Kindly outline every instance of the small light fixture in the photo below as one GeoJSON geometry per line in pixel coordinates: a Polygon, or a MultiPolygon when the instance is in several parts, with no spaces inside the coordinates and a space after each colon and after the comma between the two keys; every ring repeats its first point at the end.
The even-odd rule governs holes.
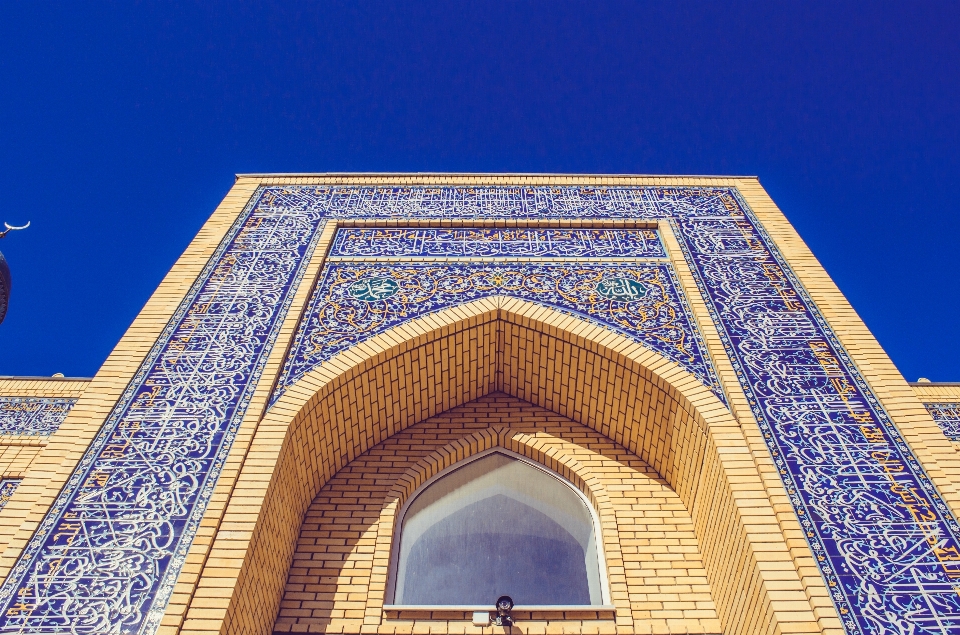
{"type": "Polygon", "coordinates": [[[475,611],[473,614],[472,623],[476,626],[489,626],[491,622],[490,611],[475,611]]]}
{"type": "Polygon", "coordinates": [[[514,622],[510,613],[514,606],[513,600],[508,596],[502,596],[497,599],[495,606],[497,615],[494,624],[498,626],[513,626],[514,622]]]}

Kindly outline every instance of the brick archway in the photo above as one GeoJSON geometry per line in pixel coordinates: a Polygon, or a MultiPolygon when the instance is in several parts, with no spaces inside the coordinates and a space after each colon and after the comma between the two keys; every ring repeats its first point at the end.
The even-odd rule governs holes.
{"type": "Polygon", "coordinates": [[[598,548],[604,562],[601,577],[605,600],[597,609],[516,611],[520,631],[578,634],[596,625],[615,626],[621,632],[717,633],[721,630],[692,519],[679,497],[654,470],[632,452],[595,431],[565,417],[498,391],[399,431],[345,466],[325,485],[309,507],[304,518],[274,632],[307,632],[350,633],[375,628],[379,634],[422,630],[429,623],[432,632],[460,632],[471,623],[471,612],[453,608],[425,610],[388,608],[389,580],[384,570],[391,557],[403,503],[434,476],[477,455],[500,449],[541,465],[565,479],[588,499],[600,529],[598,548]]]}
{"type": "Polygon", "coordinates": [[[569,418],[631,450],[675,490],[691,515],[723,628],[726,633],[781,633],[818,631],[815,612],[805,596],[798,571],[737,420],[711,392],[677,365],[625,337],[545,307],[509,298],[490,298],[432,314],[397,327],[335,357],[290,388],[259,425],[208,560],[200,575],[195,598],[220,598],[223,617],[198,625],[197,632],[268,633],[272,628],[304,512],[325,483],[352,460],[394,434],[438,414],[498,390],[569,418]]]}

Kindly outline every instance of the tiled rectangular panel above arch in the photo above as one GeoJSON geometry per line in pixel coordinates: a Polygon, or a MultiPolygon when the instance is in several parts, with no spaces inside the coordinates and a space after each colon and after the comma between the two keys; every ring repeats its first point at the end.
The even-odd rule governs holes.
{"type": "Polygon", "coordinates": [[[671,266],[666,263],[608,263],[552,261],[512,262],[498,260],[491,262],[337,262],[327,266],[311,299],[283,371],[274,399],[315,367],[344,350],[399,324],[440,310],[490,296],[501,295],[532,301],[611,329],[637,341],[684,367],[723,400],[719,381],[671,266]]]}
{"type": "Polygon", "coordinates": [[[339,228],[329,254],[333,257],[421,258],[432,257],[507,258],[511,257],[528,258],[666,258],[666,252],[657,229],[591,229],[458,227],[454,228],[405,228],[386,227],[382,228],[339,228]]]}
{"type": "MultiPolygon", "coordinates": [[[[0,633],[36,634],[63,631],[78,633],[155,633],[234,438],[326,219],[457,219],[461,220],[610,219],[666,220],[671,223],[753,411],[847,632],[926,635],[960,630],[960,526],[868,384],[767,233],[735,189],[726,187],[540,186],[384,186],[294,185],[260,187],[170,320],[0,588],[0,633]]],[[[600,263],[596,267],[634,267],[638,275],[656,275],[658,264],[600,263]]],[[[377,283],[360,293],[384,294],[392,285],[377,283]]]]}
{"type": "Polygon", "coordinates": [[[404,322],[456,305],[499,294],[532,301],[614,330],[645,345],[685,368],[723,400],[720,384],[657,229],[456,227],[452,228],[377,227],[371,228],[339,228],[330,252],[332,262],[326,266],[311,299],[271,402],[312,369],[340,352],[404,322]]]}

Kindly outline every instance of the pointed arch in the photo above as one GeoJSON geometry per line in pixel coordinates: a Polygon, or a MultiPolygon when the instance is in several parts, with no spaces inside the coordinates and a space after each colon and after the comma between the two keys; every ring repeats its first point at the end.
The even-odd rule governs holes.
{"type": "MultiPolygon", "coordinates": [[[[771,589],[802,589],[798,571],[737,421],[715,395],[678,365],[626,337],[541,305],[511,298],[494,297],[454,307],[410,321],[339,354],[305,376],[285,393],[260,423],[210,556],[213,563],[219,557],[242,558],[243,566],[237,579],[219,578],[210,563],[201,574],[198,593],[206,586],[230,600],[220,633],[270,632],[304,512],[323,485],[342,467],[379,442],[416,423],[494,391],[501,391],[566,416],[604,435],[638,455],[676,491],[692,516],[722,622],[729,633],[789,632],[792,623],[817,621],[812,608],[771,596],[771,589]]],[[[380,615],[367,615],[364,623],[379,624],[380,615]]]]}
{"type": "MultiPolygon", "coordinates": [[[[414,495],[440,474],[481,454],[501,450],[517,455],[542,466],[569,482],[589,502],[599,526],[598,553],[601,570],[602,594],[620,617],[630,618],[630,606],[626,598],[614,598],[610,595],[609,584],[604,568],[607,554],[612,554],[619,560],[620,546],[618,532],[603,528],[615,527],[617,522],[612,503],[602,485],[598,481],[588,482],[583,476],[589,471],[572,456],[546,451],[541,440],[527,433],[503,425],[475,431],[428,454],[406,470],[390,489],[382,504],[377,527],[376,547],[379,552],[395,555],[396,527],[399,531],[400,511],[414,495]]],[[[389,595],[390,578],[386,587],[369,590],[367,598],[367,611],[372,614],[380,611],[389,595]]]]}
{"type": "Polygon", "coordinates": [[[385,610],[438,605],[484,609],[498,596],[511,595],[519,612],[532,605],[603,609],[611,608],[599,517],[582,490],[542,464],[498,445],[471,455],[434,474],[407,498],[397,511],[391,551],[385,610]]]}

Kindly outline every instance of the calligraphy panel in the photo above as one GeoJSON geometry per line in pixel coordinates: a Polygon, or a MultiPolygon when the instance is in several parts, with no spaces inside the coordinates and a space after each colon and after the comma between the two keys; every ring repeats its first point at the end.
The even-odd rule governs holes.
{"type": "Polygon", "coordinates": [[[70,410],[77,400],[72,398],[22,397],[0,397],[0,435],[15,435],[48,436],[56,432],[70,410]]]}
{"type": "Polygon", "coordinates": [[[341,228],[337,232],[330,255],[344,257],[546,257],[572,258],[663,258],[667,255],[656,229],[551,229],[529,228],[458,228],[341,228]]]}
{"type": "Polygon", "coordinates": [[[952,441],[960,441],[960,403],[924,403],[924,405],[944,434],[952,441]]]}
{"type": "Polygon", "coordinates": [[[158,625],[214,487],[304,269],[320,235],[323,215],[315,211],[275,211],[250,205],[230,230],[161,334],[0,589],[1,633],[153,633],[158,625]]]}

